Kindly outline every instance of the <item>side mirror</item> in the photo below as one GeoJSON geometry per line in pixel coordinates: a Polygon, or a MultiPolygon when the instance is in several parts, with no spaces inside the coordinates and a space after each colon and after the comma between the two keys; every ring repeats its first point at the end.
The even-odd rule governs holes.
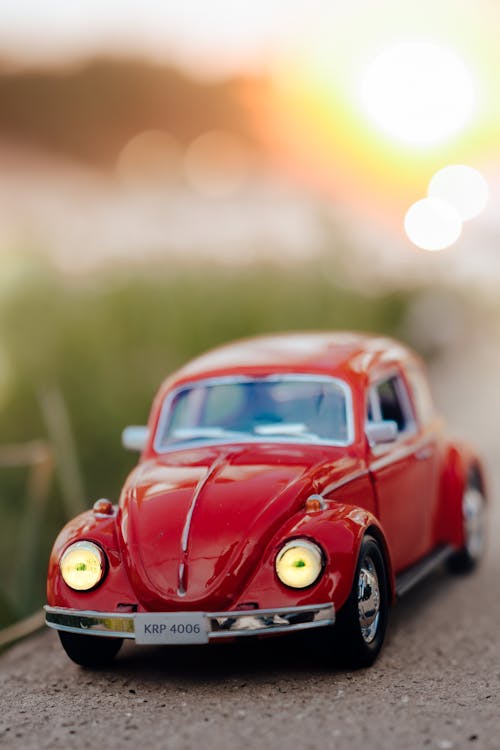
{"type": "Polygon", "coordinates": [[[367,422],[365,426],[365,433],[369,442],[372,447],[376,445],[393,442],[397,439],[398,433],[398,427],[396,422],[391,420],[385,420],[378,422],[367,422]]]}
{"type": "Polygon", "coordinates": [[[123,447],[128,450],[142,452],[146,446],[149,436],[149,429],[145,426],[128,426],[123,430],[121,438],[123,447]]]}

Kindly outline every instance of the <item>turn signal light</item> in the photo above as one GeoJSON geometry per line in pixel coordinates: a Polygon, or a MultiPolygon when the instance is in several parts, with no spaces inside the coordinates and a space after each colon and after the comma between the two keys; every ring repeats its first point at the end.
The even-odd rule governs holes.
{"type": "Polygon", "coordinates": [[[100,515],[113,515],[113,505],[108,499],[102,498],[96,501],[93,505],[93,512],[100,515]]]}
{"type": "Polygon", "coordinates": [[[307,498],[305,505],[306,512],[316,512],[325,509],[326,505],[324,500],[322,496],[317,494],[314,494],[307,498]]]}

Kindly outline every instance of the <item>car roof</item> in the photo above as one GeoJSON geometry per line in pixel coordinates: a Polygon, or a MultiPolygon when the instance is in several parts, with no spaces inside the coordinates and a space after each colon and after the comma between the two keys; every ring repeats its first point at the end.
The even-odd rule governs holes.
{"type": "Polygon", "coordinates": [[[362,333],[344,332],[300,332],[268,335],[235,341],[211,350],[191,361],[165,382],[164,387],[172,387],[185,381],[209,377],[244,374],[253,375],[284,372],[298,372],[336,376],[353,380],[367,374],[376,363],[398,365],[414,359],[414,355],[405,347],[392,339],[362,333]]]}

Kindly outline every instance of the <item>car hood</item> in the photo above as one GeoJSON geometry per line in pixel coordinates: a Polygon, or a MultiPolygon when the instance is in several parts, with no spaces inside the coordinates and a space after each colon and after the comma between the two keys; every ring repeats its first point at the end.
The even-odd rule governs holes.
{"type": "Polygon", "coordinates": [[[319,468],[332,460],[331,449],[328,455],[324,449],[270,444],[262,446],[222,446],[171,453],[155,460],[142,463],[132,474],[124,490],[121,501],[121,533],[131,581],[142,603],[152,609],[171,606],[176,608],[226,610],[235,601],[260,560],[264,549],[286,519],[299,510],[319,468]]]}

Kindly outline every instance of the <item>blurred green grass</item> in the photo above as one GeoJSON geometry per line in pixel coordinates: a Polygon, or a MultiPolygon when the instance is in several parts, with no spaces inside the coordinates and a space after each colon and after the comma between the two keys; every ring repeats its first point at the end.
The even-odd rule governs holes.
{"type": "MultiPolygon", "coordinates": [[[[307,264],[280,266],[271,263],[227,268],[208,263],[159,265],[111,272],[80,278],[65,277],[47,266],[32,263],[0,302],[0,350],[5,358],[9,376],[0,398],[1,443],[18,443],[48,436],[39,396],[47,388],[57,387],[64,397],[76,443],[76,451],[85,489],[85,508],[100,496],[117,499],[123,480],[137,458],[121,449],[120,434],[124,425],[145,423],[153,396],[162,379],[187,360],[206,349],[232,339],[272,331],[324,329],[353,329],[398,334],[408,305],[408,293],[369,295],[344,287],[332,262],[326,259],[307,264]]],[[[47,558],[55,535],[66,519],[59,484],[54,480],[28,571],[22,569],[26,561],[17,558],[23,546],[23,516],[26,512],[26,470],[0,468],[0,562],[9,586],[0,585],[0,627],[30,612],[43,602],[47,558]]]]}

